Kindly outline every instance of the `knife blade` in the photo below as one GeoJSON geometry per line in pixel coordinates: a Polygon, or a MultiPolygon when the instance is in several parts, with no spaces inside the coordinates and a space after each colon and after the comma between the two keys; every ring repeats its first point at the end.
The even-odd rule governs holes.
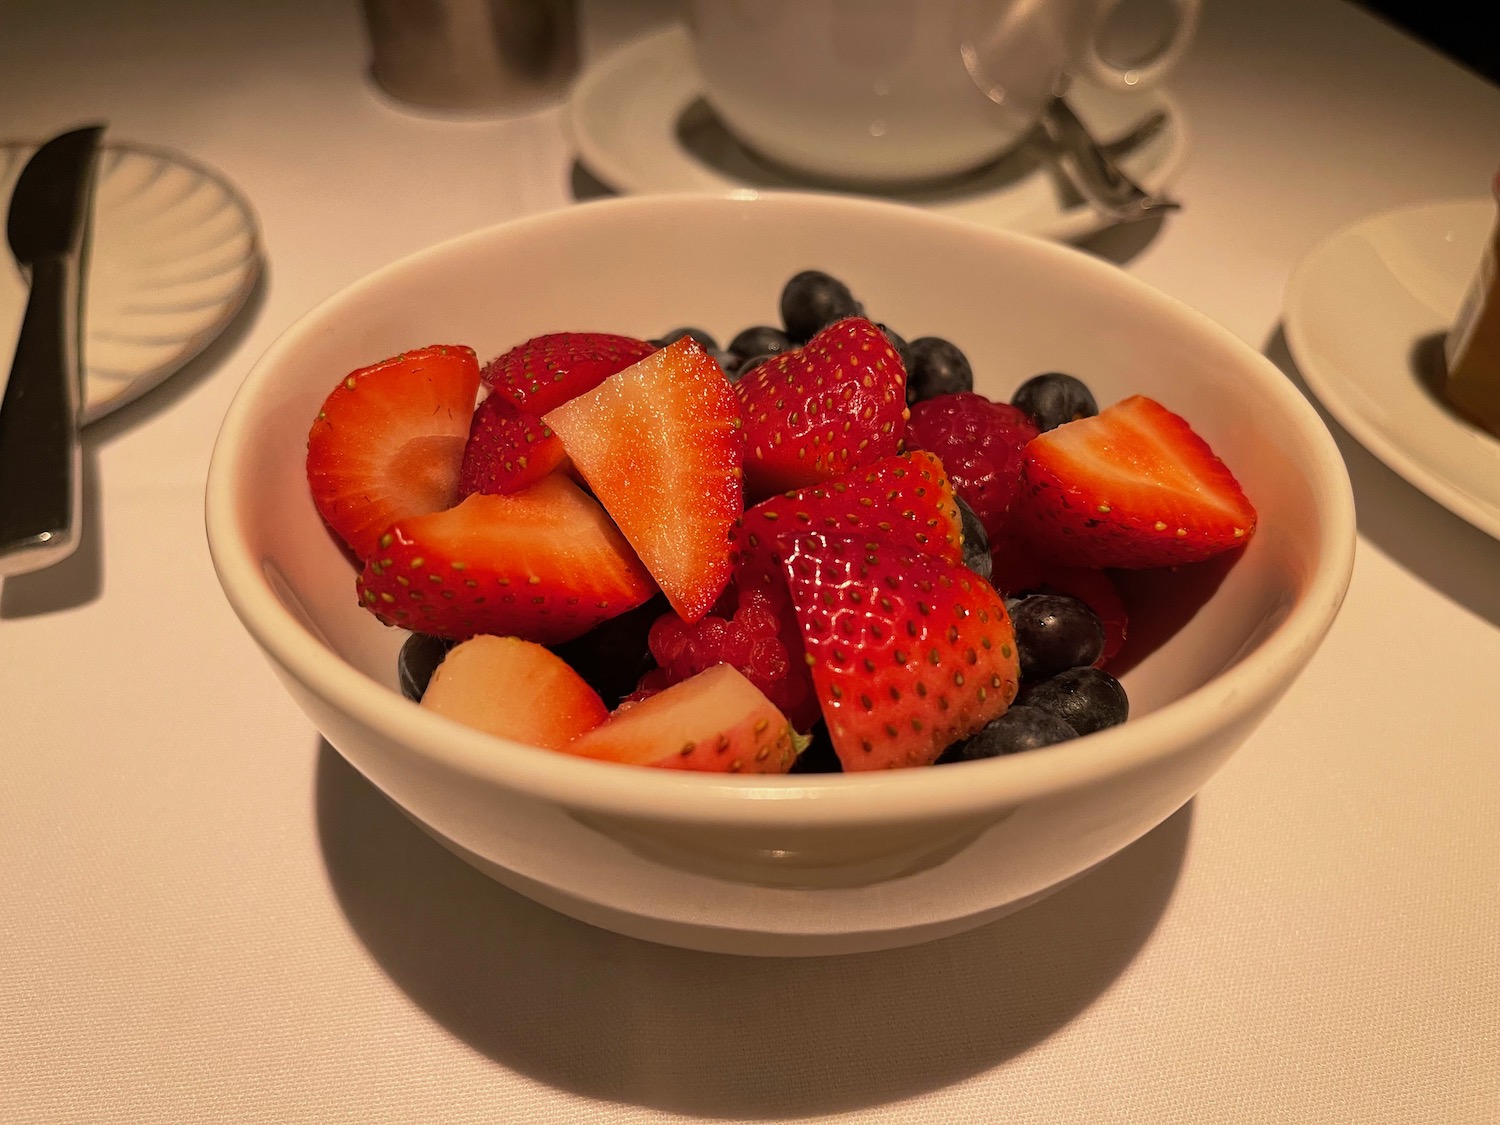
{"type": "Polygon", "coordinates": [[[105,126],[98,124],[69,131],[48,141],[35,152],[15,183],[7,220],[7,237],[14,257],[30,277],[30,292],[0,412],[0,577],[33,571],[60,561],[72,553],[78,544],[81,504],[81,450],[78,424],[81,396],[81,304],[98,148],[105,126]]]}

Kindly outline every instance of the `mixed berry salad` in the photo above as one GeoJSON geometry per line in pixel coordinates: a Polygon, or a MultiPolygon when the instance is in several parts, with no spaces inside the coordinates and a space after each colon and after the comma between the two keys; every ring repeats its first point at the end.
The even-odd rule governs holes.
{"type": "Polygon", "coordinates": [[[810,269],[785,284],[779,326],[751,325],[722,347],[709,333],[684,327],[652,341],[586,330],[530,338],[486,363],[460,343],[420,347],[347,374],[333,387],[310,429],[306,474],[317,511],[358,563],[357,599],[384,623],[410,631],[397,669],[405,694],[442,715],[514,741],[585,757],[659,767],[732,772],[854,771],[974,760],[1044,747],[1124,722],[1129,700],[1110,668],[1125,643],[1129,618],[1115,579],[1121,572],[1194,563],[1240,549],[1254,533],[1257,514],[1231,472],[1182,416],[1140,394],[1100,408],[1086,382],[1052,371],[1025,380],[1006,403],[977,394],[969,359],[952,340],[903,337],[872,318],[842,281],[810,269]]]}

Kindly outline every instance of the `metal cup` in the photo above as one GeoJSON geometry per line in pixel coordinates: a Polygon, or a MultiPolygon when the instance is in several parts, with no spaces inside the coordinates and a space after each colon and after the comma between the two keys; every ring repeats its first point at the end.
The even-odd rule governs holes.
{"type": "Polygon", "coordinates": [[[579,66],[576,0],[361,0],[371,47],[371,74],[376,83],[394,99],[424,109],[466,112],[525,112],[555,102],[564,95],[579,66]]]}

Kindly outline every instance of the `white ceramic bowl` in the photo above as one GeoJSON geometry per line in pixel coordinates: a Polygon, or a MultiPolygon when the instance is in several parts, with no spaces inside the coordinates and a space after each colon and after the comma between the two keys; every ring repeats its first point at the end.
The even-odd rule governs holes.
{"type": "Polygon", "coordinates": [[[206,527],[225,595],[295,698],[334,747],[438,840],[506,885],[570,915],[623,933],[692,948],[762,954],[851,952],[903,945],[967,929],[1047,893],[1138,838],[1185,803],[1243,741],[1303,668],[1331,625],[1349,581],[1355,532],[1351,493],[1341,457],[1312,409],[1271,364],[1220,327],[1110,265],[1060,245],[976,227],[914,209],[817,194],[752,197],[642,197],[592,203],[470,234],[391,265],[327,301],[294,325],[256,365],[227,414],[209,472],[206,527]],[[689,323],[725,336],[752,323],[774,323],[783,280],[808,266],[845,278],[873,315],[907,336],[946,335],[972,357],[980,390],[1004,400],[1025,376],[1056,368],[1086,378],[1102,403],[1146,392],[1187,417],[1232,467],[1261,514],[1258,534],[1207,601],[1163,644],[1123,675],[1134,712],[1126,725],[1051,748],[993,761],[877,774],[753,778],[660,771],[584,760],[495,740],[424,711],[398,694],[394,661],[403,638],[356,605],[353,568],[320,524],[304,480],[305,435],[324,395],[347,371],[414,345],[467,342],[486,358],[538,332],[593,329],[649,336],[689,323]]]}

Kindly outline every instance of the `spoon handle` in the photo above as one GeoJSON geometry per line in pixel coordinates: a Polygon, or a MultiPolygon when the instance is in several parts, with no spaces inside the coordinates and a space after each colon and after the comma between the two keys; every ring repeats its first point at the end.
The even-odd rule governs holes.
{"type": "Polygon", "coordinates": [[[1095,139],[1063,98],[1054,96],[1045,106],[1037,124],[1046,141],[1046,150],[1055,165],[1084,199],[1104,216],[1116,222],[1131,222],[1160,211],[1179,208],[1180,204],[1168,198],[1149,194],[1130,178],[1095,139]]]}

